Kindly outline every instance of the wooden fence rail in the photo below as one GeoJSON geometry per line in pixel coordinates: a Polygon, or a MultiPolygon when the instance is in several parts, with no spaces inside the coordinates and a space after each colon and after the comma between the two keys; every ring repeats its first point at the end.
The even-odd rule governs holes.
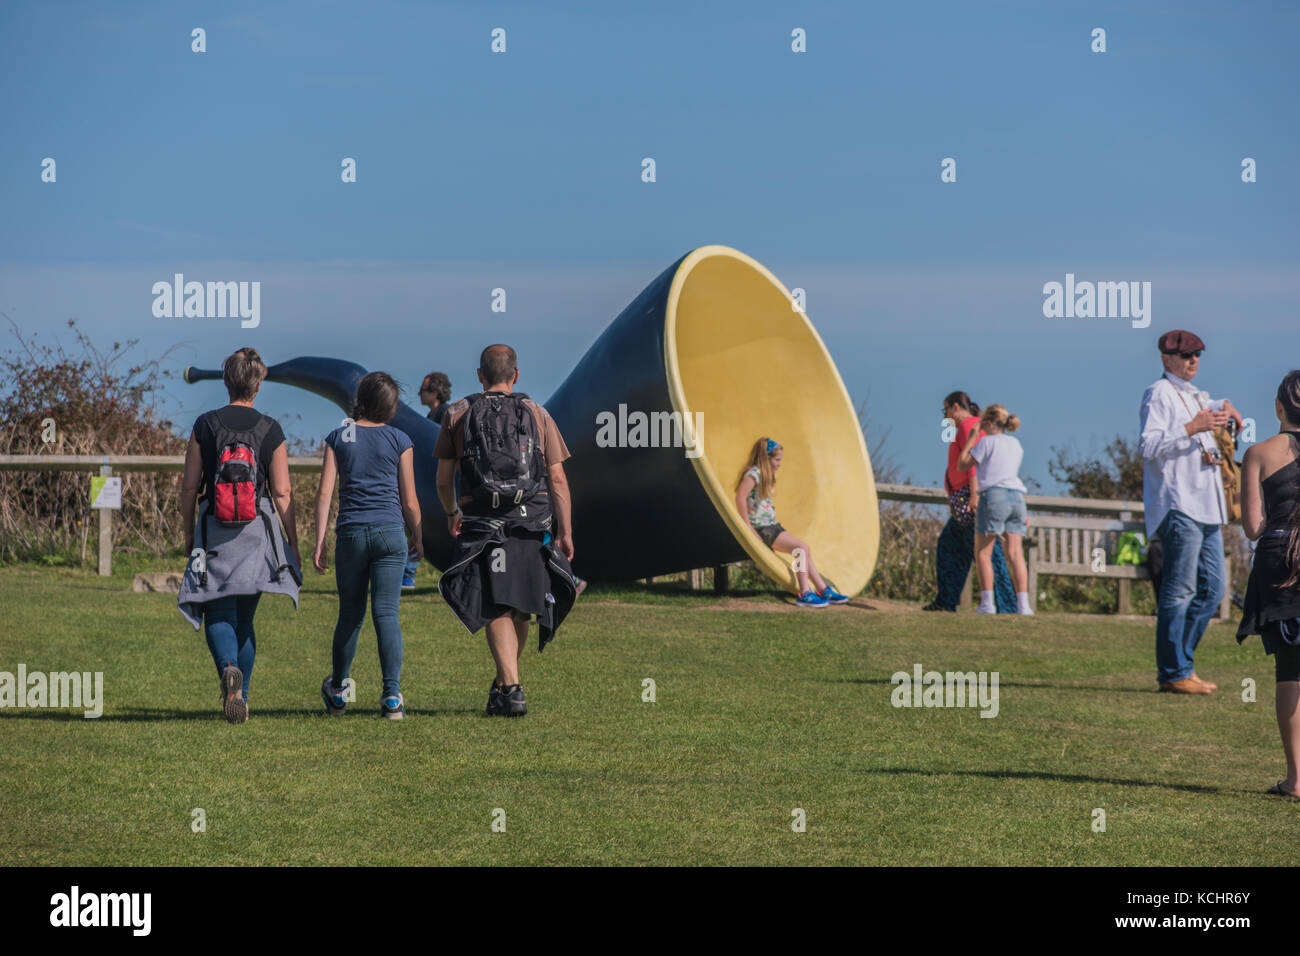
{"type": "MultiPolygon", "coordinates": [[[[1048,574],[1112,577],[1120,581],[1118,611],[1127,612],[1132,580],[1150,579],[1144,568],[1111,565],[1117,532],[1142,528],[1143,502],[1026,495],[1026,505],[1031,514],[1030,533],[1026,539],[1031,601],[1036,604],[1038,576],[1048,574]],[[1106,557],[1102,572],[1094,571],[1090,558],[1095,547],[1102,547],[1106,557]],[[1035,514],[1049,516],[1036,523],[1031,516],[1035,514]]],[[[0,471],[84,471],[102,474],[182,471],[185,456],[103,455],[78,456],[62,455],[0,455],[0,471]]],[[[877,484],[876,489],[879,499],[947,507],[947,495],[942,489],[896,484],[877,484]]],[[[99,572],[106,575],[111,573],[112,533],[111,509],[100,509],[99,572]]],[[[312,457],[290,457],[290,472],[319,471],[323,459],[312,457]]],[[[714,568],[715,591],[726,591],[728,575],[727,566],[714,568]]],[[[690,578],[692,588],[703,587],[703,572],[698,570],[690,578]]],[[[969,586],[963,588],[962,605],[967,606],[971,598],[969,586]]],[[[1226,618],[1231,604],[1226,596],[1219,615],[1226,618]]]]}

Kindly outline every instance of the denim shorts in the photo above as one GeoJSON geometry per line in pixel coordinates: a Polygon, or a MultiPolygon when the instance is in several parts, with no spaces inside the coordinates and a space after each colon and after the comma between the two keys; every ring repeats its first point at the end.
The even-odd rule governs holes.
{"type": "Polygon", "coordinates": [[[980,491],[976,517],[976,532],[980,534],[998,534],[1006,532],[1023,536],[1026,532],[1026,509],[1023,492],[1017,490],[999,487],[980,491]]]}

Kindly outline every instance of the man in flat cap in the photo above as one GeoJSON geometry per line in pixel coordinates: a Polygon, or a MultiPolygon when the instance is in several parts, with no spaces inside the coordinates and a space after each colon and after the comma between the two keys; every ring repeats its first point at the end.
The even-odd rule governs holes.
{"type": "Polygon", "coordinates": [[[1140,444],[1143,461],[1143,496],[1147,537],[1160,539],[1165,566],[1157,597],[1156,661],[1160,691],[1183,694],[1210,694],[1218,686],[1197,676],[1194,667],[1194,652],[1223,597],[1226,587],[1221,526],[1227,522],[1227,508],[1218,460],[1220,452],[1211,433],[1233,416],[1241,426],[1241,416],[1228,399],[1212,400],[1192,384],[1205,345],[1199,337],[1182,329],[1163,334],[1158,342],[1165,374],[1143,392],[1140,413],[1140,444]]]}

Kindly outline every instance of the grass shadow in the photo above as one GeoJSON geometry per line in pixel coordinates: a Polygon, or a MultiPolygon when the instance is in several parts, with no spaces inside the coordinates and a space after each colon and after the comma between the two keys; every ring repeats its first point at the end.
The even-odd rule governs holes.
{"type": "Polygon", "coordinates": [[[1080,783],[1153,788],[1183,792],[1203,794],[1254,793],[1246,790],[1227,790],[1223,788],[1186,784],[1170,784],[1144,780],[1107,778],[1075,774],[1052,773],[1036,771],[993,771],[955,770],[945,771],[895,767],[854,771],[859,773],[870,774],[933,776],[956,776],[979,777],[991,779],[1012,779],[1035,780],[1063,783],[1080,783]]]}
{"type": "Polygon", "coordinates": [[[645,583],[642,579],[624,582],[606,582],[598,584],[589,584],[583,596],[607,594],[612,595],[649,594],[668,597],[681,597],[714,598],[734,597],[743,598],[769,596],[780,593],[773,590],[749,588],[730,588],[723,592],[716,592],[711,584],[693,591],[686,581],[645,583]]]}

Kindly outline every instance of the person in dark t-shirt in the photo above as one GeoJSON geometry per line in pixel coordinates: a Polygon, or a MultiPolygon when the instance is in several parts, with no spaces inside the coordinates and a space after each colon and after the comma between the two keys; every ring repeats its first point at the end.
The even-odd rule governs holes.
{"type": "Polygon", "coordinates": [[[441,426],[452,391],[451,382],[446,374],[441,372],[432,372],[423,379],[419,394],[420,402],[430,409],[426,417],[441,426]]]}
{"type": "MultiPolygon", "coordinates": [[[[213,414],[224,428],[239,431],[253,428],[265,419],[271,422],[259,449],[253,450],[258,466],[259,486],[268,494],[279,517],[295,564],[300,565],[285,438],[280,424],[256,411],[253,404],[268,370],[255,349],[243,347],[223,362],[223,377],[231,404],[200,417],[193,428],[187,449],[182,488],[182,507],[186,554],[194,554],[197,503],[200,520],[211,520],[213,489],[219,451],[208,417],[213,414]]],[[[255,654],[254,617],[262,591],[228,593],[202,604],[205,636],[221,681],[223,710],[228,721],[242,724],[248,717],[248,695],[255,654]]],[[[268,529],[268,535],[279,535],[278,529],[268,529]]],[[[274,554],[275,543],[268,540],[268,546],[274,554]]]]}
{"type": "MultiPolygon", "coordinates": [[[[429,408],[426,418],[441,426],[451,397],[451,382],[445,373],[435,371],[426,375],[419,388],[419,398],[422,404],[429,408]]],[[[412,590],[416,587],[415,578],[422,558],[412,549],[408,554],[403,576],[402,590],[412,590]]]]}

